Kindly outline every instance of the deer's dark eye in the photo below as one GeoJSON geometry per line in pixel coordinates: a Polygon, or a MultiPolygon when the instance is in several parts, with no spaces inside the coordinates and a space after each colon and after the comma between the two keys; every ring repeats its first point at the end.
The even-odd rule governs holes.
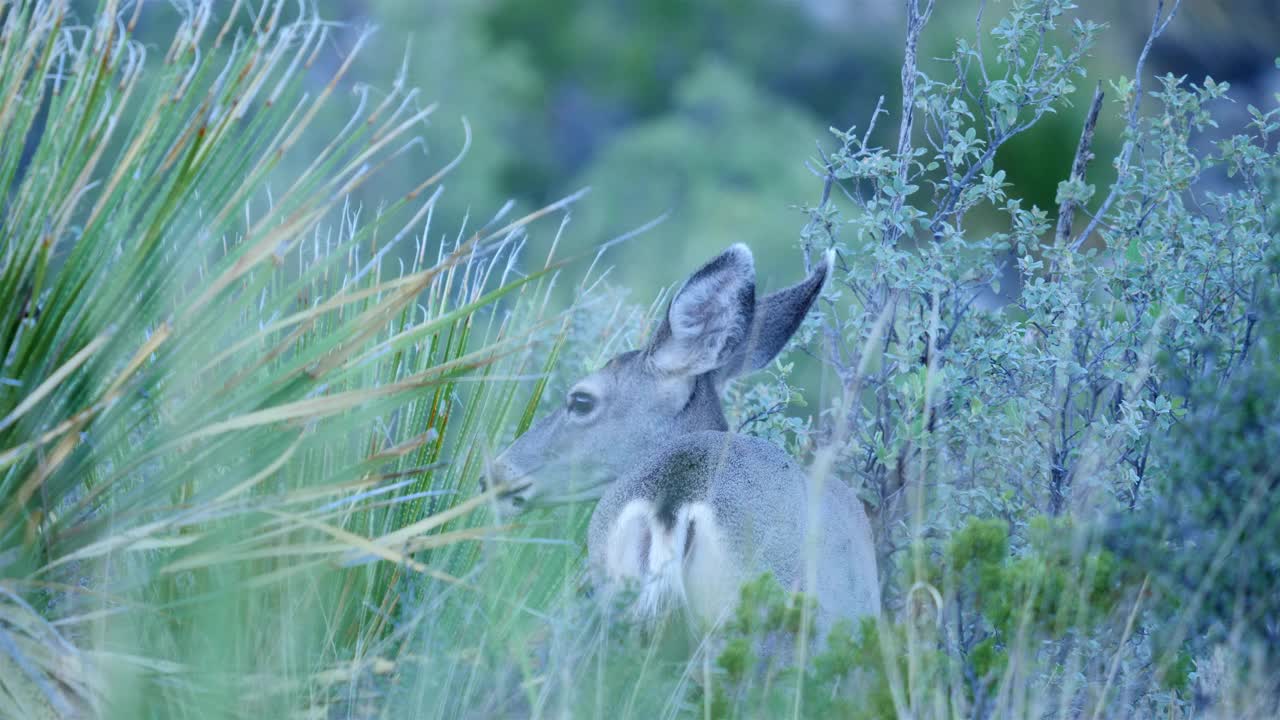
{"type": "Polygon", "coordinates": [[[582,416],[588,415],[596,408],[596,398],[592,395],[584,391],[575,391],[569,394],[567,401],[567,410],[571,415],[582,416]]]}

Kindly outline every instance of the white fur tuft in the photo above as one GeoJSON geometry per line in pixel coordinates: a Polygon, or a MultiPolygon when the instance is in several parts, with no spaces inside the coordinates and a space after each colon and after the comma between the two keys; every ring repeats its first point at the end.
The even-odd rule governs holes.
{"type": "Polygon", "coordinates": [[[711,507],[704,503],[695,502],[681,508],[677,516],[678,548],[683,552],[689,540],[688,533],[692,527],[693,537],[688,552],[683,558],[683,581],[684,597],[689,610],[705,627],[716,627],[734,608],[738,600],[740,575],[726,549],[726,541],[711,507]]]}
{"type": "Polygon", "coordinates": [[[653,505],[646,500],[636,499],[625,505],[610,529],[606,558],[606,572],[610,586],[616,588],[631,582],[639,590],[631,611],[637,618],[649,621],[659,619],[675,606],[682,606],[702,627],[715,627],[735,608],[741,578],[727,549],[725,538],[711,507],[699,501],[679,508],[673,529],[667,530],[657,520],[653,505]]]}
{"type": "Polygon", "coordinates": [[[646,500],[633,500],[624,507],[609,531],[605,568],[607,576],[611,581],[623,581],[631,579],[641,579],[648,574],[649,556],[651,548],[654,524],[654,507],[646,500]]]}
{"type": "Polygon", "coordinates": [[[651,502],[638,499],[630,502],[624,507],[610,529],[606,557],[606,574],[610,585],[615,588],[630,583],[637,585],[638,593],[632,611],[640,620],[655,620],[664,615],[669,606],[684,603],[684,593],[680,550],[683,546],[675,544],[675,534],[662,528],[651,502]]]}

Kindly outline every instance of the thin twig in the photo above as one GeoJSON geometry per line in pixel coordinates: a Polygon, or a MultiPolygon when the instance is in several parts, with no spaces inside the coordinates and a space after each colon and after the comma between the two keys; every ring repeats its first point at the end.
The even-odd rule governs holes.
{"type": "MultiPolygon", "coordinates": [[[[1092,141],[1104,97],[1101,80],[1096,87],[1092,102],[1083,128],[1074,158],[1069,180],[1083,180],[1089,163],[1094,157],[1091,151],[1092,141]]],[[[1072,223],[1078,204],[1074,199],[1069,197],[1062,202],[1059,208],[1057,229],[1055,237],[1057,246],[1062,246],[1071,235],[1072,223]]]]}
{"type": "Polygon", "coordinates": [[[883,110],[884,95],[880,95],[878,99],[862,139],[860,150],[864,150],[867,146],[879,116],[887,111],[883,110]]]}
{"type": "Polygon", "coordinates": [[[1139,122],[1142,93],[1142,75],[1146,60],[1155,41],[1160,37],[1177,13],[1181,0],[1174,0],[1167,16],[1163,15],[1165,0],[1158,0],[1150,31],[1136,64],[1135,72],[1133,98],[1125,128],[1126,139],[1117,163],[1117,177],[1108,194],[1082,233],[1071,243],[1071,250],[1076,251],[1093,232],[1119,194],[1128,171],[1136,141],[1134,137],[1139,122]]]}
{"type": "MultiPolygon", "coordinates": [[[[897,178],[899,186],[907,183],[912,156],[912,138],[914,122],[914,100],[918,69],[917,52],[919,37],[934,8],[935,0],[929,0],[922,11],[917,0],[905,0],[908,16],[906,42],[901,77],[903,91],[902,102],[902,116],[899,132],[896,157],[899,163],[897,178]]],[[[890,220],[883,239],[890,245],[894,245],[904,232],[892,219],[899,217],[905,201],[905,195],[899,192],[894,198],[889,216],[890,220]]]]}

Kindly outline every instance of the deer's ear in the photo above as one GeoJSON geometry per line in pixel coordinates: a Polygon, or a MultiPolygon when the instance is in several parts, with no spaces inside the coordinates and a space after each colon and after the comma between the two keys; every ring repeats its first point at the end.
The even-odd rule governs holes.
{"type": "Polygon", "coordinates": [[[667,375],[694,376],[722,368],[740,354],[751,327],[755,310],[754,263],[750,250],[743,244],[735,244],[694,273],[674,296],[662,323],[654,334],[646,353],[654,368],[667,375]]]}
{"type": "Polygon", "coordinates": [[[819,296],[832,270],[835,252],[828,251],[806,279],[791,287],[772,293],[761,300],[754,310],[751,328],[746,341],[739,345],[739,353],[716,372],[716,380],[719,385],[739,374],[763,368],[777,356],[797,330],[819,296]]]}

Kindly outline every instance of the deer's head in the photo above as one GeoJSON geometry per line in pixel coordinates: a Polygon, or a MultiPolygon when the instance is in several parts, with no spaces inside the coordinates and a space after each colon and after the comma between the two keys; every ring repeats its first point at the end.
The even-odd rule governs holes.
{"type": "Polygon", "coordinates": [[[820,293],[833,259],[828,253],[805,281],[756,301],[754,260],[746,245],[735,244],[692,274],[672,299],[663,320],[643,349],[616,355],[599,370],[573,383],[557,408],[542,417],[492,463],[487,481],[503,485],[499,510],[509,515],[536,504],[551,504],[599,498],[609,484],[654,454],[661,446],[682,434],[698,431],[728,429],[720,397],[724,385],[734,376],[764,367],[783,349],[820,293]]]}

